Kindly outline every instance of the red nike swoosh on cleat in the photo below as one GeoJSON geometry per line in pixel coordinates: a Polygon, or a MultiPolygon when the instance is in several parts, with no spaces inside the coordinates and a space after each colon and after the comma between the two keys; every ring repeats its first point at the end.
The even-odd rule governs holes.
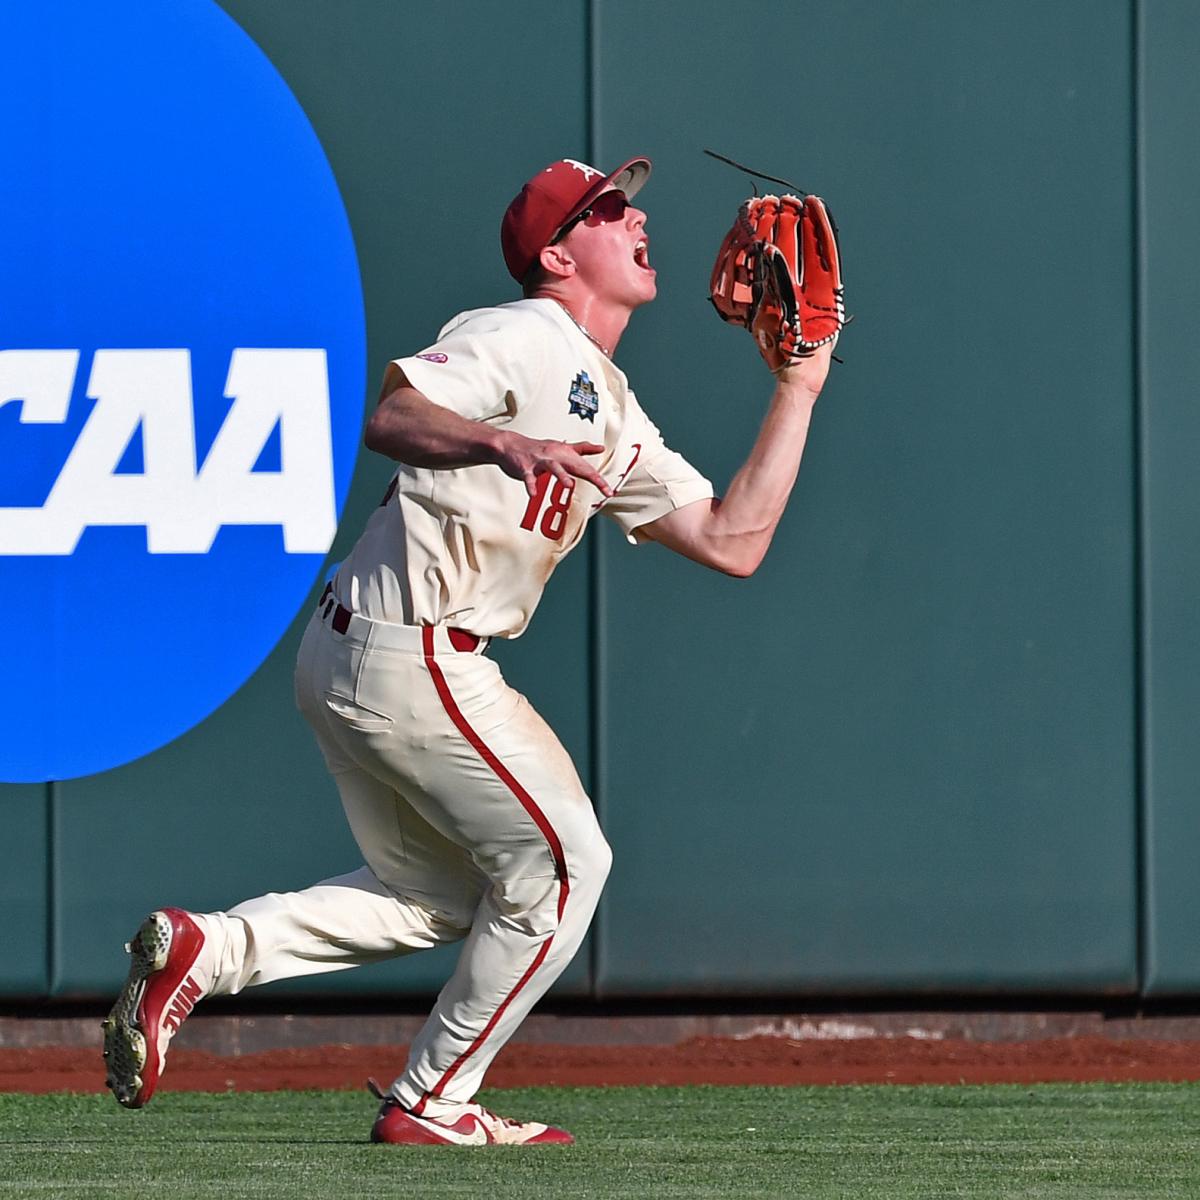
{"type": "Polygon", "coordinates": [[[465,1114],[452,1125],[436,1122],[432,1123],[454,1134],[456,1143],[466,1145],[481,1145],[489,1143],[493,1140],[487,1128],[475,1114],[465,1114]]]}

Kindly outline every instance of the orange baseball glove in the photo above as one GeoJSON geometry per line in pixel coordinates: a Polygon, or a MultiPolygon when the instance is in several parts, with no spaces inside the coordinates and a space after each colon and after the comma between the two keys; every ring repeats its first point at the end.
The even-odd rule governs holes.
{"type": "Polygon", "coordinates": [[[843,288],[836,226],[822,199],[813,195],[801,198],[788,194],[750,198],[741,205],[736,221],[720,246],[710,280],[710,299],[721,318],[749,329],[768,367],[776,373],[825,344],[834,344],[845,322],[843,288]]]}

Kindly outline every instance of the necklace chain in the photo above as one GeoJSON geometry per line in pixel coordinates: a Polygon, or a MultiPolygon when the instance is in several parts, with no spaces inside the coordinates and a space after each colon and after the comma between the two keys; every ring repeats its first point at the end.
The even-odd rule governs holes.
{"type": "Polygon", "coordinates": [[[611,360],[612,356],[611,351],[592,334],[582,322],[577,319],[567,306],[555,298],[555,301],[572,322],[605,356],[611,360]]]}

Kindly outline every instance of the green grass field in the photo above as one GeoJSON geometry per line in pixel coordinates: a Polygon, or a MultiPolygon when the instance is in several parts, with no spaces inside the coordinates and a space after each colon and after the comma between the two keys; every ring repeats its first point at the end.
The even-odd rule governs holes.
{"type": "Polygon", "coordinates": [[[376,1106],[365,1093],[162,1094],[142,1113],[121,1111],[108,1096],[0,1096],[0,1197],[152,1197],[156,1200],[377,1197],[417,1200],[445,1197],[515,1198],[772,1197],[837,1198],[1030,1197],[1200,1197],[1200,1084],[918,1087],[545,1089],[496,1092],[489,1098],[499,1112],[560,1122],[579,1138],[576,1147],[461,1149],[378,1148],[364,1141],[376,1106]]]}

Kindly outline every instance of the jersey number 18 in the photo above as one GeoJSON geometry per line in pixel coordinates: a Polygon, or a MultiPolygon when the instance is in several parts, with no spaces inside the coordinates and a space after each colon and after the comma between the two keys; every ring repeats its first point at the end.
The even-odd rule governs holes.
{"type": "Polygon", "coordinates": [[[535,491],[529,501],[520,525],[522,529],[532,531],[538,526],[542,535],[551,540],[560,540],[565,530],[571,500],[575,485],[574,479],[567,481],[558,480],[548,472],[538,476],[535,491]],[[549,500],[543,512],[542,508],[549,490],[549,500]],[[541,515],[540,526],[537,519],[540,511],[541,515]]]}

